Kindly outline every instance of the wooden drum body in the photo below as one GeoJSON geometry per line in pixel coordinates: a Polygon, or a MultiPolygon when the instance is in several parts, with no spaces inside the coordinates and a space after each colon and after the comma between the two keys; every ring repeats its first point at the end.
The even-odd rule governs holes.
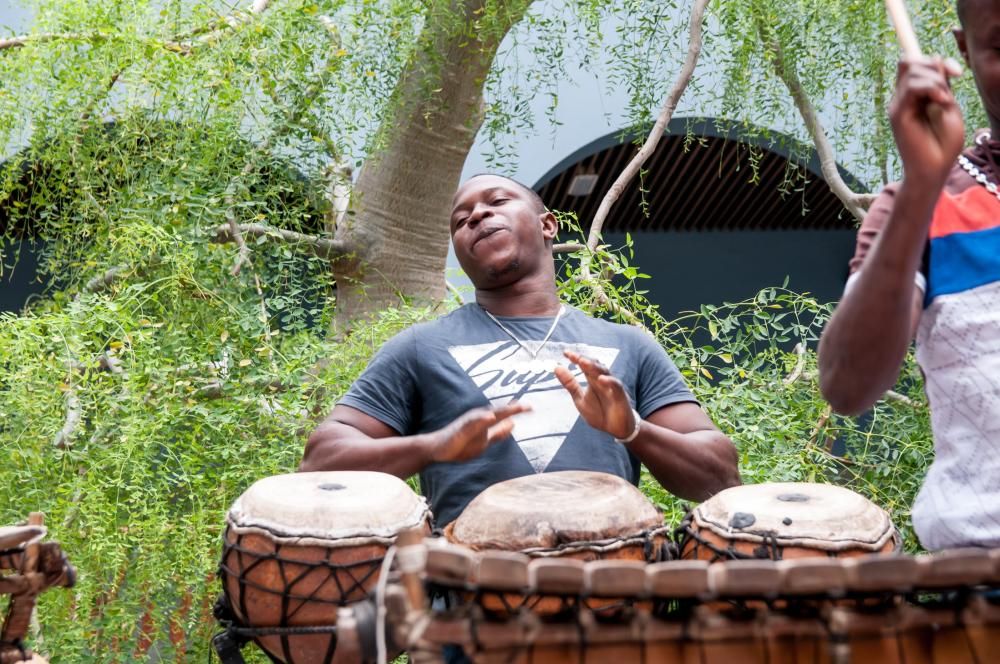
{"type": "Polygon", "coordinates": [[[220,575],[225,595],[238,621],[248,628],[266,631],[270,628],[319,628],[313,630],[274,630],[254,636],[256,643],[278,661],[294,664],[331,661],[337,640],[330,627],[335,625],[338,608],[366,598],[375,587],[386,551],[400,531],[423,527],[429,532],[430,514],[424,500],[395,476],[373,472],[317,472],[273,476],[254,483],[233,505],[227,515],[220,575]]]}
{"type": "Polygon", "coordinates": [[[901,540],[887,513],[866,498],[850,490],[832,485],[804,483],[766,483],[733,487],[717,494],[694,509],[678,529],[680,558],[714,561],[732,559],[791,559],[817,557],[850,557],[876,553],[899,552],[901,540]]]}
{"type": "Polygon", "coordinates": [[[474,553],[465,548],[430,540],[402,546],[396,554],[421,563],[400,572],[399,585],[386,591],[387,622],[414,662],[438,662],[444,644],[459,644],[474,664],[622,664],[629,661],[680,664],[977,664],[997,661],[1000,650],[1000,549],[962,549],[921,556],[885,555],[774,560],[683,560],[649,564],[616,560],[530,559],[524,555],[488,551],[474,553]],[[473,603],[445,608],[429,604],[420,583],[477,593],[500,592],[519,585],[524,595],[544,594],[557,581],[562,593],[580,598],[574,610],[547,615],[525,609],[502,616],[485,613],[473,603]],[[587,607],[586,598],[620,595],[632,609],[602,614],[587,607]]]}
{"type": "MultiPolygon", "coordinates": [[[[474,499],[457,519],[446,527],[445,536],[449,541],[476,551],[512,552],[536,559],[566,560],[570,567],[576,561],[615,560],[653,562],[665,556],[668,528],[663,525],[662,515],[634,486],[619,477],[603,473],[583,471],[562,471],[516,478],[491,486],[474,499]]],[[[526,597],[509,593],[480,597],[483,608],[493,611],[509,611],[526,605],[539,614],[553,613],[563,608],[560,599],[552,597],[526,597]]]]}

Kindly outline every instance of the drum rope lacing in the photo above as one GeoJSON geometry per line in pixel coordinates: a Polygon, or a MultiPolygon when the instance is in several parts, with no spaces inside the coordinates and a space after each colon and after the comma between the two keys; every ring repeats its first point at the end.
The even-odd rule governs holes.
{"type": "MultiPolygon", "coordinates": [[[[601,553],[606,553],[640,543],[644,545],[646,560],[654,560],[651,556],[656,537],[671,530],[671,526],[659,526],[622,538],[611,538],[600,540],[564,542],[553,547],[530,547],[518,550],[519,552],[536,558],[555,557],[582,551],[601,553]]],[[[668,552],[659,554],[657,560],[669,560],[673,556],[668,552]]]]}
{"type": "Polygon", "coordinates": [[[692,526],[693,520],[693,511],[688,513],[674,530],[674,536],[677,552],[682,551],[688,541],[695,541],[694,558],[698,557],[698,550],[703,546],[711,551],[715,556],[712,562],[721,559],[737,560],[742,559],[768,559],[777,561],[782,559],[782,549],[776,533],[767,533],[761,534],[761,545],[755,549],[753,554],[748,554],[735,549],[735,542],[730,541],[725,549],[700,536],[692,526]]]}
{"type": "MultiPolygon", "coordinates": [[[[331,578],[344,598],[363,590],[365,584],[378,570],[383,561],[381,556],[343,564],[330,562],[329,560],[308,562],[286,560],[275,554],[262,554],[258,551],[245,549],[235,545],[231,549],[257,558],[238,573],[223,563],[219,564],[219,572],[228,574],[236,579],[243,588],[248,586],[260,591],[280,595],[301,603],[287,617],[292,617],[309,601],[345,606],[347,601],[355,601],[346,599],[330,600],[317,597],[316,593],[323,589],[326,581],[308,594],[296,594],[287,590],[283,593],[276,593],[269,587],[247,579],[246,574],[267,561],[276,561],[284,571],[284,564],[306,567],[304,571],[285,584],[292,587],[317,568],[326,568],[332,572],[345,571],[350,578],[350,584],[342,584],[339,575],[331,573],[327,580],[331,578]],[[357,567],[367,567],[360,577],[350,571],[357,567]]],[[[245,613],[246,607],[240,607],[245,613]]]]}
{"type": "MultiPolygon", "coordinates": [[[[212,644],[222,664],[244,664],[245,661],[240,652],[241,648],[256,637],[267,636],[293,636],[323,634],[332,634],[330,654],[336,645],[337,625],[273,627],[246,627],[235,615],[227,597],[223,594],[218,597],[213,608],[213,614],[223,631],[212,637],[212,644]]],[[[332,659],[328,656],[327,663],[332,659]]]]}
{"type": "MultiPolygon", "coordinates": [[[[283,559],[278,552],[279,544],[273,543],[275,550],[267,552],[242,546],[243,535],[238,535],[236,541],[228,546],[227,552],[236,552],[242,568],[238,571],[225,564],[225,557],[220,562],[217,574],[221,578],[232,577],[241,587],[239,610],[244,617],[249,615],[244,588],[248,587],[281,597],[283,621],[288,620],[309,603],[322,603],[342,607],[366,596],[365,586],[383,565],[383,555],[347,563],[334,563],[328,559],[334,550],[326,551],[327,559],[309,562],[283,559]],[[259,566],[272,561],[278,564],[285,587],[279,591],[246,578],[259,566]],[[294,593],[293,587],[318,569],[325,569],[328,573],[325,579],[309,593],[294,593]],[[329,586],[331,579],[337,588],[340,597],[335,600],[325,599],[316,595],[329,586]],[[301,567],[303,571],[293,575],[287,566],[301,567]],[[341,576],[346,576],[349,581],[344,582],[341,576]],[[291,603],[298,604],[289,610],[291,603]]],[[[216,619],[224,630],[212,640],[223,662],[242,662],[237,650],[248,641],[262,636],[280,636],[285,656],[289,658],[287,637],[312,634],[331,634],[327,662],[331,661],[336,644],[336,625],[308,626],[274,626],[248,627],[241,621],[223,594],[216,606],[216,619]],[[231,645],[229,656],[225,658],[221,649],[231,645]]]]}

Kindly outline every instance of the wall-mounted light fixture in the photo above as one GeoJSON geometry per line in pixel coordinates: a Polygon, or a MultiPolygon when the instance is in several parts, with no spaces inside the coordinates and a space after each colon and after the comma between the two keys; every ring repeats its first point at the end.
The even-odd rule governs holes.
{"type": "Polygon", "coordinates": [[[591,169],[578,168],[577,172],[575,173],[570,182],[566,192],[568,196],[579,197],[589,196],[593,191],[598,181],[599,175],[593,172],[586,172],[591,169]]]}

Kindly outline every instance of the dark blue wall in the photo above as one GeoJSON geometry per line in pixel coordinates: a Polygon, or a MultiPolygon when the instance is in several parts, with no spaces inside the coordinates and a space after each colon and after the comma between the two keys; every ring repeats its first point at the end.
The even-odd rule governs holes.
{"type": "Polygon", "coordinates": [[[0,239],[0,253],[3,265],[0,271],[0,312],[20,312],[30,294],[42,293],[45,285],[38,282],[37,275],[38,260],[37,254],[41,247],[37,244],[26,242],[21,242],[19,255],[17,245],[4,245],[0,239]]]}
{"type": "MultiPolygon", "coordinates": [[[[821,302],[837,301],[840,297],[847,274],[847,263],[853,253],[855,231],[818,231],[799,231],[646,232],[633,234],[634,264],[653,278],[642,281],[642,288],[650,291],[648,297],[661,308],[662,314],[669,318],[681,311],[696,310],[703,304],[739,301],[750,297],[765,287],[781,285],[788,276],[788,288],[797,292],[809,292],[821,302]]],[[[624,234],[606,234],[605,241],[612,246],[624,245],[624,234]]]]}

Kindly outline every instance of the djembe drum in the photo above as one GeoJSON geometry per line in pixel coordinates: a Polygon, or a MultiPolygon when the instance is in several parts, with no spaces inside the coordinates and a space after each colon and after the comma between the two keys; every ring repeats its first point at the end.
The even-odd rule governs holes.
{"type": "MultiPolygon", "coordinates": [[[[621,478],[605,473],[582,471],[562,471],[522,477],[495,484],[476,497],[456,520],[446,527],[445,536],[449,541],[476,551],[508,552],[530,558],[562,561],[558,568],[574,568],[579,572],[585,560],[618,560],[651,562],[665,558],[669,532],[660,513],[637,488],[621,478]]],[[[511,593],[484,593],[477,599],[485,610],[495,612],[510,612],[526,607],[540,614],[548,614],[568,608],[562,598],[540,594],[511,593]]],[[[607,609],[617,602],[607,599],[601,603],[607,609]]]]}
{"type": "Polygon", "coordinates": [[[861,495],[839,486],[807,483],[766,483],[733,487],[720,492],[691,511],[677,530],[680,558],[714,561],[732,559],[770,559],[774,560],[817,557],[844,557],[900,551],[901,538],[885,511],[861,495]]]}
{"type": "Polygon", "coordinates": [[[377,472],[316,472],[273,476],[254,483],[233,505],[227,515],[222,559],[219,570],[225,596],[238,624],[229,626],[237,635],[250,637],[275,660],[292,664],[331,662],[337,643],[335,628],[338,608],[368,597],[377,582],[385,554],[399,532],[417,528],[429,531],[430,513],[424,501],[397,477],[377,472]]]}
{"type": "Polygon", "coordinates": [[[68,562],[58,543],[41,541],[46,533],[42,513],[31,513],[27,525],[0,527],[0,594],[10,594],[0,629],[0,664],[12,664],[16,662],[30,662],[36,664],[44,664],[46,660],[31,651],[24,642],[26,638],[39,594],[49,588],[59,586],[70,588],[74,585],[76,576],[75,569],[68,562]]]}

